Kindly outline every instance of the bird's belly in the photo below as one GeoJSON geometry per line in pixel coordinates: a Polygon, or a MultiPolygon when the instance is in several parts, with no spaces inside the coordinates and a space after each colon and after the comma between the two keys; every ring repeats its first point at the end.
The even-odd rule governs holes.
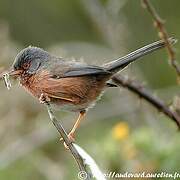
{"type": "MultiPolygon", "coordinates": [[[[52,99],[51,103],[52,107],[56,110],[70,111],[77,112],[90,109],[90,108],[95,107],[93,106],[97,103],[95,102],[98,101],[101,97],[103,95],[104,91],[100,91],[102,92],[96,96],[98,97],[94,98],[96,99],[85,101],[83,99],[82,103],[74,104],[70,102],[66,102],[62,100],[56,99],[58,100],[53,101],[52,99]]],[[[87,99],[86,97],[85,99],[87,99]]]]}
{"type": "MultiPolygon", "coordinates": [[[[81,111],[86,110],[93,107],[96,103],[97,99],[98,101],[102,95],[104,91],[100,91],[102,92],[97,92],[95,96],[95,93],[93,98],[89,98],[88,96],[91,96],[91,93],[87,94],[87,96],[79,100],[80,101],[76,103],[64,100],[53,98],[50,99],[50,104],[51,104],[53,109],[57,110],[70,111],[77,112],[81,111]]],[[[37,89],[24,87],[28,92],[36,98],[39,99],[40,96],[42,92],[38,91],[37,89]]]]}
{"type": "Polygon", "coordinates": [[[71,103],[55,103],[51,102],[52,108],[56,110],[70,111],[77,112],[81,111],[85,109],[88,109],[86,108],[90,105],[89,104],[75,105],[71,103]]]}

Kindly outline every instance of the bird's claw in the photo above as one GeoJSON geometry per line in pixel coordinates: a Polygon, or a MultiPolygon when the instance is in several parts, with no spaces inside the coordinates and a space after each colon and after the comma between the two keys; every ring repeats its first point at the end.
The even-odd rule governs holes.
{"type": "MultiPolygon", "coordinates": [[[[75,137],[74,133],[69,132],[71,133],[68,134],[68,138],[70,142],[70,143],[74,143],[75,141],[75,137]]],[[[69,150],[69,149],[68,145],[64,142],[64,147],[69,150]]],[[[63,138],[60,138],[60,141],[63,141],[63,138]]]]}
{"type": "Polygon", "coordinates": [[[43,93],[42,93],[39,98],[39,102],[42,104],[44,104],[48,102],[50,102],[50,98],[46,95],[43,93]]]}

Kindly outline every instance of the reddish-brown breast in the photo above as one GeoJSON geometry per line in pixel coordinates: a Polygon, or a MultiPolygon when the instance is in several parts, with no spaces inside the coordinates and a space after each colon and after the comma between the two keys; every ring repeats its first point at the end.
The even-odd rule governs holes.
{"type": "Polygon", "coordinates": [[[77,105],[79,106],[84,104],[86,106],[96,100],[96,99],[100,94],[104,88],[107,78],[91,76],[72,77],[56,79],[50,77],[50,74],[46,71],[42,71],[30,77],[22,77],[21,82],[24,88],[34,96],[38,99],[42,93],[44,93],[49,97],[52,102],[58,104],[56,105],[70,104],[77,105]]]}

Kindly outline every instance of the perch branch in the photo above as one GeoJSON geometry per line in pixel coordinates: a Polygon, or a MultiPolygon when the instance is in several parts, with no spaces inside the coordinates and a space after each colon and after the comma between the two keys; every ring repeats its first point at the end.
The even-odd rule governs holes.
{"type": "Polygon", "coordinates": [[[154,24],[157,29],[159,32],[159,36],[166,44],[166,49],[167,49],[170,61],[169,61],[172,67],[174,67],[175,70],[179,78],[180,76],[180,68],[176,60],[175,53],[171,44],[169,43],[168,39],[168,35],[167,31],[164,26],[164,22],[159,15],[156,10],[150,2],[149,0],[142,0],[143,7],[147,9],[147,10],[150,14],[152,17],[154,21],[154,24]]]}
{"type": "Polygon", "coordinates": [[[79,167],[79,170],[83,172],[86,172],[88,176],[87,179],[89,178],[89,173],[86,169],[83,158],[81,156],[78,152],[74,145],[73,144],[69,139],[67,134],[65,130],[58,120],[56,118],[49,103],[46,103],[46,105],[48,112],[50,118],[53,124],[56,128],[59,133],[68,147],[70,151],[77,163],[79,167]]]}
{"type": "Polygon", "coordinates": [[[164,113],[166,115],[176,123],[178,127],[179,130],[180,128],[180,118],[177,113],[172,111],[162,100],[154,96],[145,89],[139,84],[127,78],[123,77],[123,76],[118,74],[118,75],[113,76],[112,79],[118,86],[121,86],[128,89],[129,90],[134,93],[141,97],[147,101],[160,111],[164,113]]]}

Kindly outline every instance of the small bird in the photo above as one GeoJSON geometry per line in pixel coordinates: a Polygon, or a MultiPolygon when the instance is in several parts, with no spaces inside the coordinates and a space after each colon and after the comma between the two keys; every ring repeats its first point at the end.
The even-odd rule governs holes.
{"type": "MultiPolygon", "coordinates": [[[[86,113],[88,108],[92,107],[98,98],[107,87],[117,86],[108,82],[116,73],[123,69],[129,64],[143,56],[148,54],[158,49],[165,47],[166,45],[165,41],[160,40],[143,47],[127,55],[110,62],[101,66],[92,65],[88,65],[82,62],[68,61],[50,54],[42,49],[37,47],[28,47],[19,52],[15,59],[13,64],[9,71],[10,76],[18,77],[22,86],[42,103],[47,102],[53,107],[57,109],[62,109],[75,112],[79,112],[79,116],[70,132],[68,136],[71,141],[74,141],[75,136],[75,132],[86,113]]],[[[173,44],[177,41],[173,38],[169,38],[169,43],[173,44]]]]}

